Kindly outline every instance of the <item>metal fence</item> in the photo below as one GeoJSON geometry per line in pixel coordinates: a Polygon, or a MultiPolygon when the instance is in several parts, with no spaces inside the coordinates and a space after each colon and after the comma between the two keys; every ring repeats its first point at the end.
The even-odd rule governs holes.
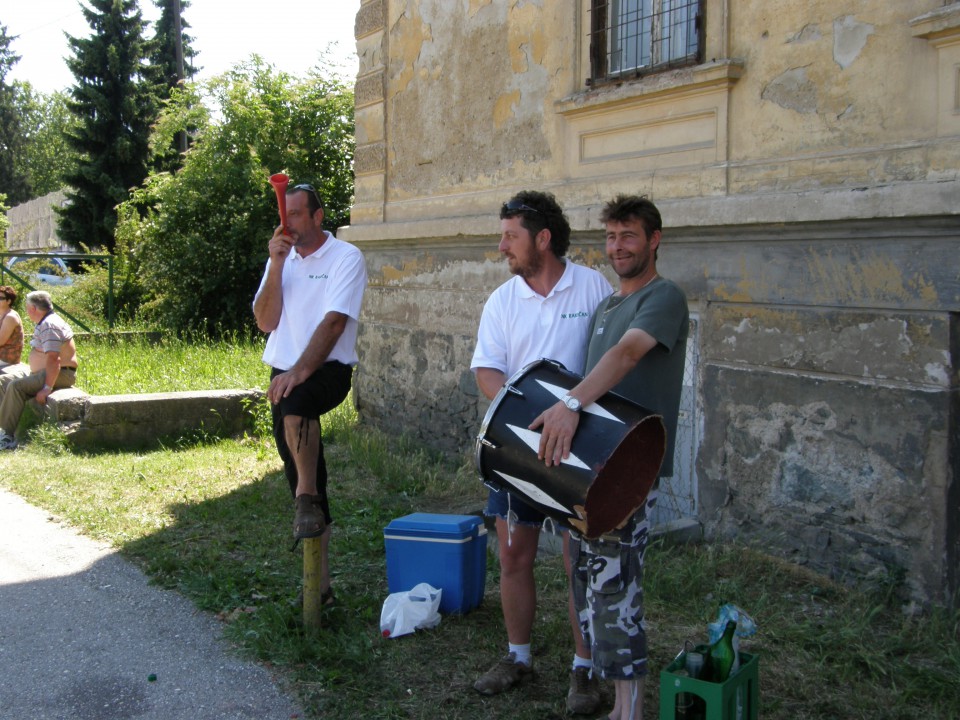
{"type": "MultiPolygon", "coordinates": [[[[113,329],[115,318],[113,275],[113,256],[109,254],[55,253],[0,252],[0,284],[7,284],[7,275],[28,292],[43,288],[36,287],[31,283],[27,273],[22,273],[7,267],[8,259],[14,257],[27,257],[32,260],[59,258],[63,260],[100,261],[106,261],[108,272],[107,308],[107,321],[109,329],[113,329]]],[[[61,305],[55,302],[55,308],[58,313],[66,317],[74,324],[86,332],[93,332],[90,328],[61,305]]]]}
{"type": "Polygon", "coordinates": [[[697,384],[699,356],[698,318],[691,316],[686,352],[684,375],[674,457],[674,475],[668,478],[661,478],[659,496],[650,519],[654,525],[661,524],[685,518],[697,517],[697,484],[695,460],[699,439],[700,416],[697,402],[698,394],[697,384]]]}

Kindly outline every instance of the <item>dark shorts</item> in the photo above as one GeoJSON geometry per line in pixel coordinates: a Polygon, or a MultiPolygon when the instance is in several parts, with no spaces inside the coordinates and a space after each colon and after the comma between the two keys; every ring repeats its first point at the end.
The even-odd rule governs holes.
{"type": "Polygon", "coordinates": [[[542,527],[545,518],[544,514],[529,505],[519,496],[504,490],[497,490],[491,489],[488,496],[488,501],[485,510],[485,515],[510,521],[512,515],[512,521],[517,524],[535,527],[542,527]]]}
{"type": "MultiPolygon", "coordinates": [[[[347,396],[351,388],[352,367],[338,362],[329,362],[322,366],[301,384],[295,387],[286,398],[271,407],[275,443],[284,465],[284,471],[290,487],[291,494],[295,494],[298,478],[295,461],[285,439],[284,418],[290,416],[319,421],[320,416],[337,407],[347,396]]],[[[327,524],[332,523],[327,496],[327,474],[321,434],[317,467],[317,489],[327,524]]],[[[284,371],[272,368],[271,379],[284,371]]]]}

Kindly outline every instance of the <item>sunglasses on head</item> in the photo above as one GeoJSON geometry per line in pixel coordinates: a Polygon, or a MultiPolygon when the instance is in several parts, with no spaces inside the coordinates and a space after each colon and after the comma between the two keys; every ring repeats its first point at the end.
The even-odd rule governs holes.
{"type": "Polygon", "coordinates": [[[302,191],[312,193],[317,203],[321,209],[325,207],[315,188],[311,184],[302,183],[290,187],[287,192],[302,191]]]}
{"type": "Polygon", "coordinates": [[[538,210],[525,204],[519,200],[514,199],[503,204],[501,212],[504,214],[514,214],[522,212],[530,212],[538,214],[543,214],[538,210]]]}

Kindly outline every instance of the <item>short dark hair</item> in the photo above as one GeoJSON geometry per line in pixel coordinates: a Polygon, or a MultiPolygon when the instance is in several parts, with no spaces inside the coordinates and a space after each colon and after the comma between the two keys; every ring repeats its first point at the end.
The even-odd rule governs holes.
{"type": "Polygon", "coordinates": [[[551,235],[551,249],[558,259],[565,255],[570,245],[570,225],[559,204],[553,194],[535,191],[520,191],[501,207],[500,220],[520,216],[521,225],[535,237],[543,228],[549,230],[551,235]]]}
{"type": "Polygon", "coordinates": [[[0,295],[8,299],[12,305],[16,303],[18,296],[16,289],[9,285],[0,286],[0,295]]]}
{"type": "Polygon", "coordinates": [[[611,222],[625,222],[631,220],[639,220],[642,224],[648,238],[656,231],[662,231],[662,219],[658,209],[646,196],[621,194],[617,196],[603,207],[600,219],[603,224],[611,222]]]}
{"type": "Polygon", "coordinates": [[[306,194],[308,198],[308,210],[311,216],[318,210],[325,210],[324,204],[315,188],[309,184],[303,183],[288,187],[286,194],[290,195],[297,192],[302,192],[306,194]]]}

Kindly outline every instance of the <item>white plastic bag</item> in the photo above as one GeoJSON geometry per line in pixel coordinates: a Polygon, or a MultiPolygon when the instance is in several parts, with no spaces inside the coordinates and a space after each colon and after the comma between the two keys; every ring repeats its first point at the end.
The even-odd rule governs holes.
{"type": "Polygon", "coordinates": [[[440,621],[439,607],[442,589],[436,589],[426,583],[420,583],[409,591],[393,593],[386,598],[381,615],[380,626],[383,637],[397,637],[411,633],[418,629],[427,629],[435,627],[440,621]]]}

